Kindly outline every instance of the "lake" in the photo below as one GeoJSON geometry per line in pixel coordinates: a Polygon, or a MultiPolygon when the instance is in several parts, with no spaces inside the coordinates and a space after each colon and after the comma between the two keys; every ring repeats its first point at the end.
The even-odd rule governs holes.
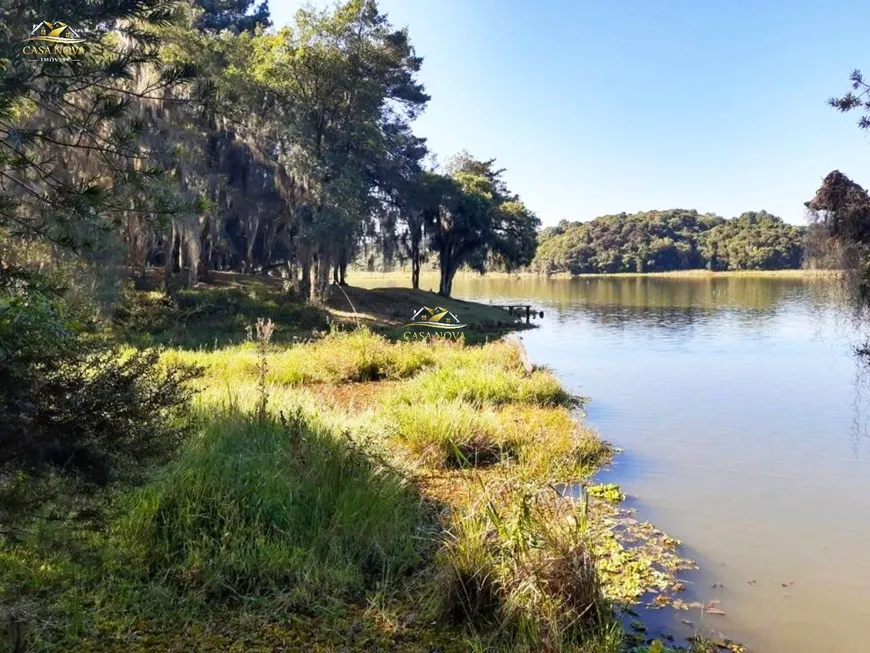
{"type": "MultiPolygon", "coordinates": [[[[690,575],[686,600],[721,600],[725,616],[705,615],[702,628],[722,632],[753,650],[771,653],[864,652],[870,650],[865,621],[870,611],[870,446],[865,418],[870,402],[853,349],[860,338],[837,309],[830,281],[779,277],[585,278],[557,280],[461,277],[454,284],[455,297],[493,303],[529,303],[546,314],[539,328],[521,334],[532,361],[549,366],[572,391],[591,398],[588,419],[604,438],[625,451],[600,480],[619,483],[641,519],[650,521],[684,543],[684,554],[698,562],[702,572],[690,575]]],[[[699,610],[659,616],[679,636],[693,632],[681,619],[701,623],[699,610]]],[[[408,285],[402,282],[369,279],[365,286],[408,285]]]]}

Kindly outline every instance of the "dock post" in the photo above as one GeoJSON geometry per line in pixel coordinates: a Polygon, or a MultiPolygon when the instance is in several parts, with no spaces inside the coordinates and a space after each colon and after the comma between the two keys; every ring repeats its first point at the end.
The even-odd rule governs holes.
{"type": "Polygon", "coordinates": [[[525,308],[526,308],[526,324],[529,324],[530,322],[530,313],[531,307],[527,305],[525,308]]]}

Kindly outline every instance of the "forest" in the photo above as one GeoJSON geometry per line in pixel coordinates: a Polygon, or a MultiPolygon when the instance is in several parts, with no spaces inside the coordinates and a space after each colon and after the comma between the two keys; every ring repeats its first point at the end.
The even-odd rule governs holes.
{"type": "Polygon", "coordinates": [[[791,225],[765,211],[744,213],[730,220],[711,214],[700,214],[694,210],[667,210],[603,216],[587,222],[561,222],[540,232],[538,249],[530,268],[540,273],[595,273],[658,272],[695,269],[708,269],[713,271],[794,269],[802,266],[806,228],[791,225]]]}
{"type": "MultiPolygon", "coordinates": [[[[0,228],[5,242],[37,243],[52,249],[51,258],[73,253],[132,274],[146,267],[161,267],[167,289],[196,284],[214,270],[282,274],[300,298],[322,303],[331,283],[345,283],[346,265],[363,249],[376,250],[387,260],[400,255],[418,270],[421,257],[432,251],[444,272],[439,292],[449,296],[453,273],[463,264],[483,271],[491,263],[512,267],[530,262],[538,219],[504,183],[495,161],[460,153],[441,166],[431,161],[425,140],[413,134],[412,123],[430,99],[418,78],[423,59],[416,55],[406,30],[394,28],[372,0],[354,0],[327,10],[301,9],[290,26],[271,30],[267,5],[251,1],[162,3],[129,1],[107,5],[57,2],[39,5],[39,11],[73,20],[85,54],[74,62],[28,60],[20,44],[41,18],[31,4],[16,2],[2,12],[4,51],[0,134],[3,144],[0,228]]],[[[4,266],[17,262],[7,250],[4,266]]]]}

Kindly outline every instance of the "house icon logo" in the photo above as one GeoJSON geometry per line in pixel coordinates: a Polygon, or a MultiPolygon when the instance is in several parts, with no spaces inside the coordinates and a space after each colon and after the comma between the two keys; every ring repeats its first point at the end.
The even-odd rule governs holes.
{"type": "Polygon", "coordinates": [[[80,43],[84,41],[70,26],[60,20],[53,23],[47,21],[43,21],[34,26],[29,38],[26,39],[27,42],[40,42],[56,44],[73,44],[80,43]]]}
{"type": "Polygon", "coordinates": [[[442,307],[429,308],[424,306],[414,313],[410,322],[404,325],[406,328],[411,327],[419,327],[439,331],[453,331],[461,329],[468,325],[461,322],[455,314],[442,307]]]}
{"type": "Polygon", "coordinates": [[[81,56],[85,54],[84,39],[71,27],[63,21],[48,22],[43,21],[33,27],[28,38],[23,41],[22,54],[30,61],[67,63],[78,61],[81,56]]]}

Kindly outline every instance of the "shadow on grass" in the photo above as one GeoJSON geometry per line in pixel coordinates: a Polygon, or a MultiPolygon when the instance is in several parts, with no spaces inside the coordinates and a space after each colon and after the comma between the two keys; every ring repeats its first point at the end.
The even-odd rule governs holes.
{"type": "Polygon", "coordinates": [[[170,297],[154,292],[131,291],[113,313],[113,324],[122,341],[138,346],[162,344],[190,348],[213,347],[242,342],[250,335],[248,331],[258,318],[270,319],[278,326],[272,341],[287,342],[311,336],[313,331],[327,329],[327,317],[323,311],[303,303],[289,294],[264,284],[256,287],[203,287],[180,291],[170,297]]]}
{"type": "Polygon", "coordinates": [[[26,605],[31,650],[167,650],[168,642],[188,640],[182,650],[220,650],[233,638],[262,645],[272,637],[266,633],[261,641],[250,632],[224,632],[221,640],[209,641],[225,624],[259,623],[258,628],[287,631],[289,614],[308,616],[308,631],[323,630],[322,640],[341,643],[346,637],[343,627],[375,632],[378,627],[352,615],[372,594],[400,586],[431,559],[438,544],[440,507],[424,501],[406,477],[344,432],[332,432],[310,421],[299,410],[286,417],[255,417],[231,409],[210,418],[198,436],[187,443],[184,452],[144,486],[116,500],[106,531],[89,536],[86,549],[73,552],[58,529],[50,546],[45,539],[9,548],[0,541],[0,600],[7,605],[26,605]]]}

